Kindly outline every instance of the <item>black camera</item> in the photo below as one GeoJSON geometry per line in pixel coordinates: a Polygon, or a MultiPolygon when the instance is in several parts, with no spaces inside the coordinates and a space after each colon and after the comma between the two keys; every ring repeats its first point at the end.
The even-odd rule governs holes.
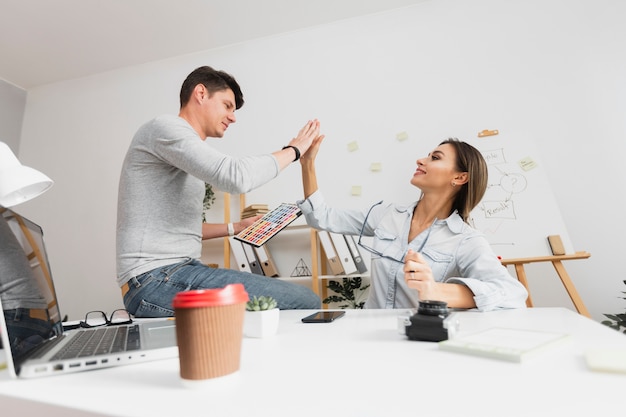
{"type": "Polygon", "coordinates": [[[418,311],[409,318],[410,324],[406,325],[405,333],[410,340],[439,342],[447,339],[453,334],[448,334],[455,332],[458,324],[454,318],[454,315],[450,315],[446,302],[429,300],[419,301],[418,311]]]}

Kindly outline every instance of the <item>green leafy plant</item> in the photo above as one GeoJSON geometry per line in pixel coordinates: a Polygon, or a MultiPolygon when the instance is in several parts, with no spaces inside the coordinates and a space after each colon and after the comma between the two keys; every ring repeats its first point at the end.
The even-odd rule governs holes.
{"type": "Polygon", "coordinates": [[[365,300],[361,300],[365,290],[371,285],[369,284],[362,286],[362,277],[356,277],[354,278],[346,278],[338,281],[332,280],[328,281],[327,288],[331,290],[336,294],[331,295],[324,299],[323,303],[327,304],[332,303],[347,303],[338,307],[342,309],[348,308],[359,309],[364,308],[365,300]]]}
{"type": "Polygon", "coordinates": [[[206,222],[206,217],[205,213],[211,206],[215,201],[215,195],[213,190],[211,184],[205,183],[205,194],[203,202],[203,207],[202,218],[203,222],[206,222]]]}
{"type": "MultiPolygon", "coordinates": [[[[616,330],[620,331],[621,328],[625,328],[622,332],[626,334],[626,313],[619,313],[617,314],[603,314],[611,320],[602,321],[601,323],[610,327],[616,330]]],[[[619,297],[625,300],[626,300],[626,297],[619,297]]],[[[626,294],[626,292],[622,291],[622,294],[626,294]]],[[[623,283],[626,284],[626,280],[624,280],[623,283]]]]}
{"type": "Polygon", "coordinates": [[[277,307],[277,301],[273,297],[269,296],[255,296],[247,302],[246,307],[246,311],[260,311],[269,310],[273,309],[277,307]]]}

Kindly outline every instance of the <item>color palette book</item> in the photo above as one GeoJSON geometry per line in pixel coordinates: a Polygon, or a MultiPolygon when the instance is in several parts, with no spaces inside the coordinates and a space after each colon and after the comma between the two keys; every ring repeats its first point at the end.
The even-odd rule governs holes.
{"type": "Polygon", "coordinates": [[[238,234],[234,238],[240,241],[251,245],[255,247],[260,247],[300,216],[302,213],[298,206],[292,203],[283,203],[266,214],[254,223],[243,230],[238,234]]]}

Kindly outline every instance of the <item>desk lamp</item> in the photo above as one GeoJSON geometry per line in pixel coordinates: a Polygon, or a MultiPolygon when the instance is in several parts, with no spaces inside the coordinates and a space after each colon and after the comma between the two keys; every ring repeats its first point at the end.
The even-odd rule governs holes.
{"type": "Polygon", "coordinates": [[[42,173],[32,168],[22,165],[6,143],[0,141],[0,206],[9,207],[25,202],[40,195],[47,190],[53,185],[53,181],[48,177],[42,173]]]}

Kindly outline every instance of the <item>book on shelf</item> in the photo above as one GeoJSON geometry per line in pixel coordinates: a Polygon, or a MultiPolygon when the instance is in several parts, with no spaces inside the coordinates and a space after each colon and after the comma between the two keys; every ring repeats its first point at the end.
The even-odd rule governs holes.
{"type": "Polygon", "coordinates": [[[344,273],[343,265],[336,251],[331,238],[329,232],[325,231],[318,231],[318,235],[320,243],[328,261],[331,271],[333,275],[340,275],[344,273]]]}
{"type": "Polygon", "coordinates": [[[269,210],[256,210],[258,211],[244,213],[243,211],[240,218],[243,219],[253,217],[259,215],[263,215],[269,213],[269,210]]]}
{"type": "Polygon", "coordinates": [[[353,274],[359,272],[354,262],[351,252],[343,235],[331,232],[329,232],[332,241],[336,251],[338,257],[343,267],[343,273],[347,275],[353,274]]]}
{"type": "Polygon", "coordinates": [[[269,212],[270,211],[268,205],[264,204],[254,204],[247,206],[241,213],[241,219],[252,217],[253,217],[260,214],[265,214],[269,212]]]}
{"type": "Polygon", "coordinates": [[[266,210],[270,207],[266,204],[252,204],[247,206],[246,206],[243,211],[252,211],[260,209],[262,209],[266,210]]]}

